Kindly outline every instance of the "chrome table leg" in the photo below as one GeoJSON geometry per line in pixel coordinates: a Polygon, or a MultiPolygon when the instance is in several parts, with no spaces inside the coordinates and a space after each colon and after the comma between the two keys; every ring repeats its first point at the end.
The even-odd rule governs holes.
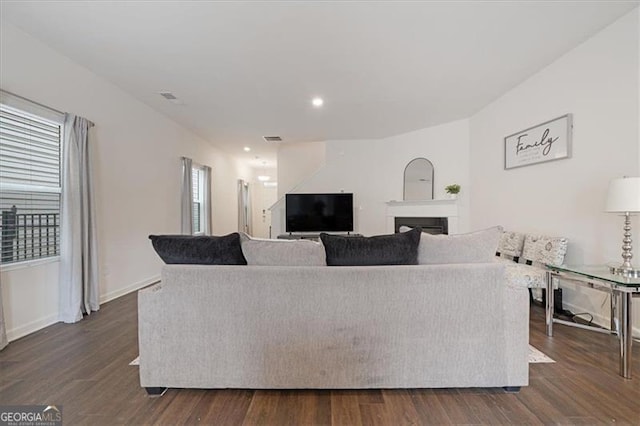
{"type": "Polygon", "coordinates": [[[611,334],[619,335],[618,316],[618,298],[613,290],[610,294],[610,326],[611,334]]]}
{"type": "Polygon", "coordinates": [[[619,319],[619,331],[618,329],[620,345],[620,374],[627,379],[631,379],[632,351],[632,293],[618,292],[619,301],[618,305],[619,319]]]}
{"type": "Polygon", "coordinates": [[[554,303],[553,278],[552,271],[547,271],[545,275],[546,279],[546,307],[545,305],[546,313],[546,330],[547,336],[553,336],[553,325],[554,303]]]}

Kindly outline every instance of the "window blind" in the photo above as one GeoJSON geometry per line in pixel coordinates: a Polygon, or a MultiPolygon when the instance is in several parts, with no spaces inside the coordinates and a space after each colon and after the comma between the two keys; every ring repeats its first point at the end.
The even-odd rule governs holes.
{"type": "Polygon", "coordinates": [[[201,176],[200,178],[201,171],[199,168],[193,167],[192,170],[193,208],[193,234],[198,233],[202,231],[201,226],[201,202],[200,198],[201,190],[201,176]]]}
{"type": "Polygon", "coordinates": [[[61,189],[60,169],[62,126],[60,122],[56,122],[0,103],[0,213],[2,217],[0,224],[0,264],[29,260],[59,255],[60,198],[61,189]]]}

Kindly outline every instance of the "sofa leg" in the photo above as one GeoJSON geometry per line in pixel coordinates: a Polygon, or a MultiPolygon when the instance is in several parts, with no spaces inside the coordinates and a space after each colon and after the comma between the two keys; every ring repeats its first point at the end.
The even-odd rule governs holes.
{"type": "Polygon", "coordinates": [[[517,393],[520,391],[521,387],[519,386],[505,386],[507,387],[503,387],[504,391],[508,393],[517,393]]]}
{"type": "Polygon", "coordinates": [[[162,396],[167,389],[166,387],[145,387],[146,392],[149,396],[154,397],[162,396]]]}

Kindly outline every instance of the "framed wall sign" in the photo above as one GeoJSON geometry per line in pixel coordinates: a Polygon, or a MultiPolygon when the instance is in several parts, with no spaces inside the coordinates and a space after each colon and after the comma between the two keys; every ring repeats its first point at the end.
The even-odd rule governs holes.
{"type": "Polygon", "coordinates": [[[505,163],[504,168],[509,169],[555,160],[567,158],[571,157],[572,116],[570,113],[505,137],[504,142],[505,163]]]}

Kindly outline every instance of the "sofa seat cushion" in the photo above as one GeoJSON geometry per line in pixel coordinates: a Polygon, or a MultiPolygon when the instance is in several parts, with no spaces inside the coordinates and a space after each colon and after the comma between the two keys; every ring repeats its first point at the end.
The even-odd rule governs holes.
{"type": "Polygon", "coordinates": [[[418,265],[418,248],[420,241],[420,236],[422,232],[420,228],[415,228],[408,232],[368,237],[352,237],[333,235],[321,233],[320,237],[325,248],[326,256],[326,265],[331,266],[360,266],[383,265],[418,265]]]}
{"type": "Polygon", "coordinates": [[[501,226],[497,226],[490,228],[465,234],[449,235],[434,235],[426,233],[422,233],[419,249],[418,260],[419,264],[441,264],[464,263],[482,263],[491,262],[495,256],[496,251],[500,237],[503,231],[501,226]]]}
{"type": "Polygon", "coordinates": [[[246,265],[247,263],[242,251],[240,241],[240,237],[238,233],[233,233],[223,236],[202,236],[180,235],[150,235],[153,247],[162,260],[167,264],[191,264],[214,265],[246,265]]]}
{"type": "Polygon", "coordinates": [[[275,240],[255,239],[251,238],[243,240],[241,244],[243,253],[248,265],[269,266],[326,266],[325,251],[321,243],[309,240],[275,240]]]}
{"type": "MultiPolygon", "coordinates": [[[[546,289],[546,270],[542,268],[529,265],[516,263],[506,260],[507,259],[496,258],[496,261],[505,263],[505,277],[507,282],[529,288],[535,288],[546,289]]],[[[554,288],[558,288],[557,280],[554,280],[554,288]]]]}

